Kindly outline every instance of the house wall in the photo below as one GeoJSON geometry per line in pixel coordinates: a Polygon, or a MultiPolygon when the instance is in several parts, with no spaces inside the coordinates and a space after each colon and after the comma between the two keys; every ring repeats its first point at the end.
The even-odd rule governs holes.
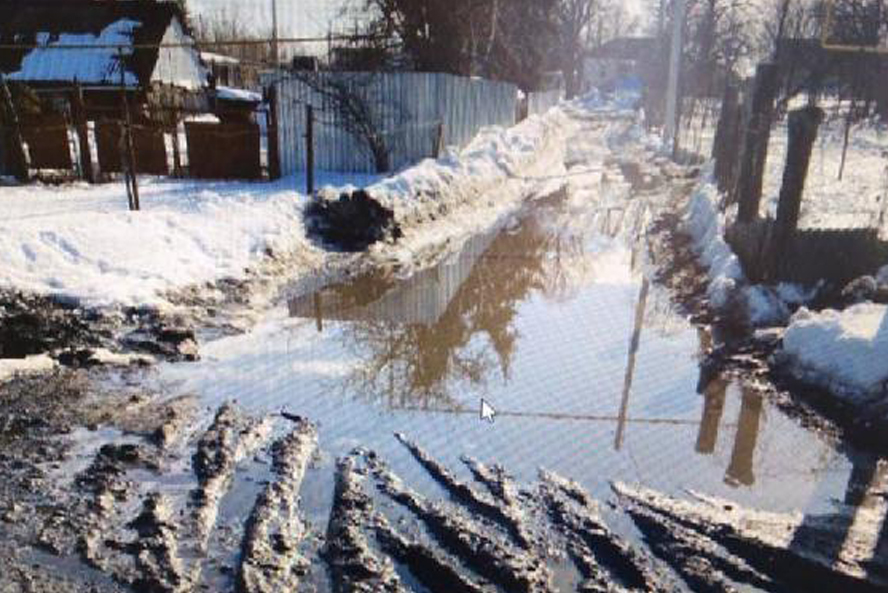
{"type": "MultiPolygon", "coordinates": [[[[151,77],[151,82],[171,85],[191,90],[196,90],[204,86],[207,79],[207,71],[200,61],[198,52],[192,47],[162,47],[159,51],[157,63],[151,77]]],[[[161,44],[183,44],[192,42],[190,37],[186,35],[178,19],[173,19],[162,39],[161,44]]]]}

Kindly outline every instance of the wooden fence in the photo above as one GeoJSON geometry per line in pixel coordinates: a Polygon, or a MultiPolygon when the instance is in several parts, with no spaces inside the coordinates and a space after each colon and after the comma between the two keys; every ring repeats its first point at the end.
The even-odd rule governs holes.
{"type": "Polygon", "coordinates": [[[438,73],[292,73],[276,83],[279,155],[282,173],[289,174],[306,169],[306,106],[314,107],[314,163],[318,170],[367,173],[376,172],[377,166],[368,136],[382,137],[390,170],[396,170],[437,154],[437,149],[443,145],[466,146],[482,127],[492,125],[510,126],[516,122],[517,87],[510,84],[438,73]],[[366,111],[369,127],[362,132],[355,132],[355,121],[343,108],[343,92],[354,107],[366,111]],[[337,90],[330,93],[332,83],[337,90]]]}

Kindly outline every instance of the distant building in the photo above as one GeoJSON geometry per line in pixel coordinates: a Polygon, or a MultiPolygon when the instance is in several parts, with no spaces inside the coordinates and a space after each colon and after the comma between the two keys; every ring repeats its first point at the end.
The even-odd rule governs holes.
{"type": "Polygon", "coordinates": [[[620,37],[612,40],[599,47],[588,52],[585,59],[584,70],[585,86],[607,90],[616,87],[622,80],[643,78],[647,66],[658,53],[658,39],[651,37],[620,37]]]}
{"type": "Polygon", "coordinates": [[[200,55],[211,71],[211,80],[213,85],[256,90],[261,87],[260,78],[260,69],[257,64],[252,64],[235,57],[216,52],[202,51],[200,55]]]}

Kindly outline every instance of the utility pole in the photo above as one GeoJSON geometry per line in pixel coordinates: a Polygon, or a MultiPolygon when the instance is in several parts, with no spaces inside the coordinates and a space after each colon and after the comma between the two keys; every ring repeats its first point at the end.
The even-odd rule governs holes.
{"type": "Polygon", "coordinates": [[[663,139],[668,149],[673,150],[675,146],[675,142],[677,133],[679,81],[683,42],[683,30],[686,14],[686,0],[673,0],[673,26],[670,55],[670,61],[667,94],[666,121],[664,127],[664,135],[663,139]]]}
{"type": "Polygon", "coordinates": [[[278,30],[277,7],[277,0],[271,0],[272,8],[272,59],[274,67],[277,68],[279,64],[278,30]]]}

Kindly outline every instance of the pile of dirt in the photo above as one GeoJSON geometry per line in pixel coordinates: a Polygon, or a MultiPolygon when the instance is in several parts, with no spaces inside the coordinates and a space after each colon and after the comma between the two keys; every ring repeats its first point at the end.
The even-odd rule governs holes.
{"type": "Polygon", "coordinates": [[[363,251],[373,244],[381,241],[398,239],[403,235],[400,227],[396,221],[392,210],[383,206],[363,189],[359,189],[350,193],[342,193],[336,201],[322,197],[315,197],[306,210],[306,219],[309,232],[317,236],[326,244],[350,252],[363,251]]]}

